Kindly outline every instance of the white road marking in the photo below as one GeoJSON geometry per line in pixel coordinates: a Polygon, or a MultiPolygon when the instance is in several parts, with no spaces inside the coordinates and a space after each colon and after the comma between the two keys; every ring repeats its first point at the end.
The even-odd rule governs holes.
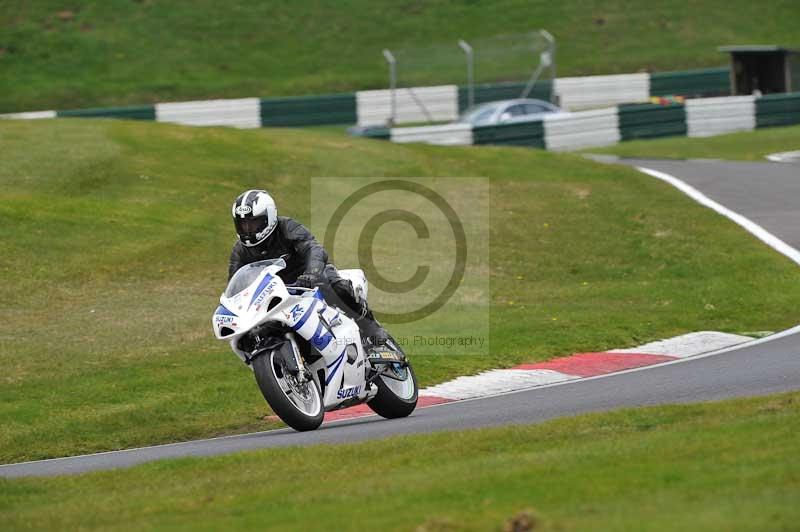
{"type": "Polygon", "coordinates": [[[635,167],[640,171],[671,184],[699,203],[711,209],[733,221],[774,249],[796,263],[800,266],[800,252],[754,222],[711,199],[701,192],[683,181],[667,173],[643,167],[635,167]]]}

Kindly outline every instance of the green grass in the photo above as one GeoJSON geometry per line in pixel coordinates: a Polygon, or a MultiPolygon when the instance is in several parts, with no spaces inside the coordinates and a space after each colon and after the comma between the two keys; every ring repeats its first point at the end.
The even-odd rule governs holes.
{"type": "Polygon", "coordinates": [[[612,154],[632,158],[714,158],[735,160],[764,161],[765,156],[776,152],[800,150],[800,126],[767,128],[703,138],[676,137],[625,142],[610,147],[593,149],[595,153],[612,154]]]}
{"type": "Polygon", "coordinates": [[[661,0],[645,3],[620,0],[557,1],[505,0],[488,5],[478,2],[453,0],[385,2],[349,0],[332,3],[316,2],[232,0],[224,3],[206,0],[164,2],[119,0],[72,2],[45,0],[32,2],[0,1],[0,112],[102,106],[223,97],[242,97],[326,93],[388,86],[387,69],[380,52],[389,47],[398,53],[403,84],[464,83],[464,56],[455,43],[460,37],[476,44],[476,77],[482,81],[527,79],[533,67],[530,53],[508,53],[500,44],[481,44],[486,38],[546,28],[558,39],[558,73],[562,76],[635,72],[645,70],[673,70],[724,65],[728,59],[715,50],[718,45],[762,42],[798,46],[796,26],[800,8],[794,0],[776,0],[756,3],[745,0],[708,0],[690,5],[676,0],[661,0]]]}
{"type": "MultiPolygon", "coordinates": [[[[210,332],[210,314],[226,281],[228,253],[234,240],[228,205],[244,189],[265,187],[275,193],[281,212],[308,222],[310,176],[486,176],[492,187],[482,199],[465,187],[462,200],[478,214],[487,201],[491,220],[483,243],[491,260],[478,271],[491,290],[489,294],[474,280],[473,303],[489,311],[490,348],[465,357],[446,349],[408,348],[423,386],[477,371],[583,351],[629,346],[696,330],[746,331],[779,330],[799,322],[800,272],[795,265],[712,211],[704,209],[664,183],[626,168],[589,162],[580,156],[522,149],[402,145],[295,130],[240,130],[104,120],[64,120],[0,122],[0,298],[3,318],[0,325],[0,463],[44,458],[274,427],[262,418],[269,413],[249,371],[210,332]]],[[[391,328],[396,333],[471,333],[476,329],[464,300],[432,321],[391,328]]],[[[401,246],[387,252],[396,266],[416,266],[406,256],[417,256],[401,246]]],[[[336,255],[339,267],[355,266],[357,257],[336,255]]],[[[430,252],[433,259],[445,258],[444,252],[430,252]]]]}
{"type": "Polygon", "coordinates": [[[537,530],[734,530],[795,530],[800,516],[800,439],[800,393],[693,405],[633,409],[561,419],[538,425],[420,435],[349,445],[275,449],[216,457],[165,461],[122,470],[48,479],[0,480],[0,519],[8,530],[246,530],[364,530],[510,530],[508,522],[527,513],[538,521],[537,530]]]}

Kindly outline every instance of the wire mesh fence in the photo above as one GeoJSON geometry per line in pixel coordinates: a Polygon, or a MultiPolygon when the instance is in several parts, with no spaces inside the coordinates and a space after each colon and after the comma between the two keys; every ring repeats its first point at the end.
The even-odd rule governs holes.
{"type": "MultiPolygon", "coordinates": [[[[466,38],[462,39],[472,50],[474,65],[473,81],[477,84],[503,82],[525,82],[539,65],[542,53],[552,49],[552,43],[546,38],[547,33],[540,30],[521,34],[500,35],[487,38],[472,39],[466,38]]],[[[389,47],[397,62],[397,87],[409,87],[448,84],[467,85],[468,56],[457,40],[450,43],[445,43],[395,47],[389,47]]]]}
{"type": "Polygon", "coordinates": [[[383,52],[387,71],[388,84],[391,91],[392,117],[396,117],[398,107],[412,108],[420,122],[446,121],[452,118],[452,109],[434,109],[440,100],[455,100],[455,114],[473,105],[496,99],[519,97],[533,97],[552,100],[552,80],[555,76],[555,43],[551,35],[542,29],[526,33],[500,35],[487,38],[462,39],[449,43],[428,44],[388,48],[383,52]],[[430,87],[444,87],[437,91],[430,87]]]}

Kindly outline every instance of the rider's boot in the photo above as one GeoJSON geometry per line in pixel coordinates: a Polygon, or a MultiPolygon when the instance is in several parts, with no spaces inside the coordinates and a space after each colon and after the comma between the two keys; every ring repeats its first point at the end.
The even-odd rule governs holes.
{"type": "Polygon", "coordinates": [[[345,281],[336,275],[336,280],[330,283],[331,290],[325,294],[326,299],[333,301],[338,301],[340,308],[345,309],[345,313],[356,321],[365,344],[369,344],[373,346],[384,346],[390,337],[388,333],[375,318],[366,301],[356,294],[351,281],[345,281]]]}
{"type": "Polygon", "coordinates": [[[362,304],[361,317],[356,320],[363,337],[366,340],[374,346],[382,346],[386,344],[389,338],[389,334],[375,318],[372,312],[365,303],[362,304]]]}

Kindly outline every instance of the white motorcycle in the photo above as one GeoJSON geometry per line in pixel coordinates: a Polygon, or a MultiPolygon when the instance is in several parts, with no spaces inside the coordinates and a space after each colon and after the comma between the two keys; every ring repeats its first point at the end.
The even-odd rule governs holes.
{"type": "MultiPolygon", "coordinates": [[[[418,387],[414,371],[402,350],[392,339],[384,346],[365,346],[357,324],[342,311],[325,301],[319,287],[310,289],[285,285],[277,273],[287,266],[282,258],[257,262],[241,267],[231,279],[211,320],[217,339],[228,341],[232,349],[254,372],[260,390],[273,411],[288,425],[299,431],[314,430],[322,423],[325,412],[363,403],[385,418],[398,418],[410,415],[417,405],[418,387]]],[[[339,274],[352,282],[357,296],[366,300],[368,286],[362,270],[340,270],[339,274]]]]}

